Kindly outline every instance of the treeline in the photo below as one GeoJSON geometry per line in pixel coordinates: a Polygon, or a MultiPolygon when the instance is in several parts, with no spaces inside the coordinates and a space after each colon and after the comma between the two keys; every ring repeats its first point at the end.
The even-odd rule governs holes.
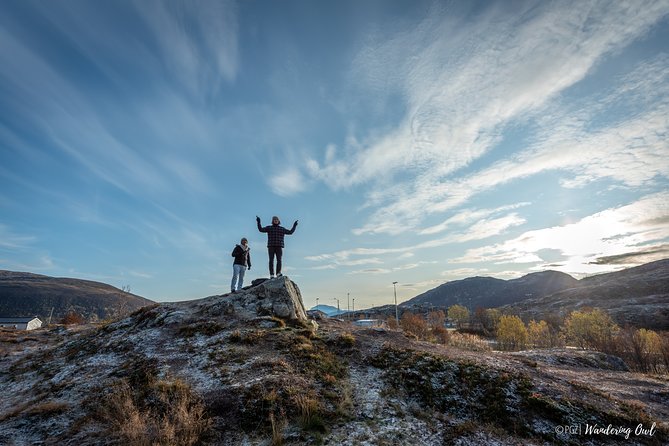
{"type": "MultiPolygon", "coordinates": [[[[531,348],[550,348],[570,346],[585,349],[590,349],[618,356],[623,359],[630,369],[646,373],[669,373],[669,333],[633,327],[621,327],[605,312],[597,308],[589,308],[571,312],[566,318],[550,317],[545,320],[531,320],[526,323],[518,316],[502,314],[498,309],[489,309],[479,308],[472,314],[465,306],[453,305],[445,312],[441,310],[434,310],[424,314],[405,312],[401,317],[400,326],[406,332],[420,339],[452,345],[461,344],[463,334],[472,336],[464,346],[470,342],[479,351],[485,339],[494,340],[499,350],[515,351],[531,348]],[[455,325],[457,331],[450,331],[444,327],[447,320],[455,325]]],[[[390,327],[398,325],[393,317],[387,321],[390,327]]]]}

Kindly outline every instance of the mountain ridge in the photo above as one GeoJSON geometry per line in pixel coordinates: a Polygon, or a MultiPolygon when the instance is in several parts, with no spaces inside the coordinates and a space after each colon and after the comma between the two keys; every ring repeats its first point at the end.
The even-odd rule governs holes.
{"type": "Polygon", "coordinates": [[[456,304],[467,306],[471,312],[478,307],[489,308],[502,308],[507,312],[520,315],[524,320],[541,319],[549,315],[566,316],[569,312],[588,307],[596,307],[607,311],[617,323],[652,329],[669,330],[669,258],[622,270],[590,276],[578,280],[567,274],[550,270],[527,274],[520,278],[507,280],[488,277],[474,277],[448,282],[404,302],[399,306],[407,310],[426,307],[447,308],[456,304]]]}
{"type": "Polygon", "coordinates": [[[122,290],[105,283],[83,279],[54,277],[27,272],[19,272],[0,270],[0,315],[7,317],[32,316],[40,317],[45,323],[50,316],[54,321],[63,317],[69,312],[74,312],[87,319],[103,319],[129,312],[153,303],[151,300],[122,290]]]}

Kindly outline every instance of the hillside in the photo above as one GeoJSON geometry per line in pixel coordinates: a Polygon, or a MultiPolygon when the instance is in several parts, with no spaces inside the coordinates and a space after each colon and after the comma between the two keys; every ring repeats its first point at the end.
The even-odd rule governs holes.
{"type": "Polygon", "coordinates": [[[57,278],[35,274],[22,272],[0,271],[0,315],[5,317],[38,316],[42,321],[46,322],[53,308],[52,320],[57,321],[70,311],[74,311],[87,319],[103,319],[132,311],[154,302],[144,298],[121,290],[106,284],[87,280],[64,278],[57,278]]]}
{"type": "Polygon", "coordinates": [[[0,386],[6,393],[0,401],[0,444],[74,444],[83,446],[120,444],[239,445],[422,445],[516,445],[575,444],[660,445],[669,442],[669,387],[666,380],[628,372],[619,359],[594,352],[564,350],[511,353],[476,353],[410,339],[398,331],[358,328],[341,321],[325,320],[318,326],[306,319],[299,287],[285,276],[246,288],[242,292],[192,301],[148,306],[117,322],[73,331],[61,328],[30,333],[0,332],[0,386]],[[618,433],[584,432],[596,425],[602,430],[612,424],[618,433]],[[564,425],[582,432],[564,432],[564,425]],[[634,432],[640,424],[646,431],[634,432]]]}
{"type": "Polygon", "coordinates": [[[538,298],[548,295],[557,291],[579,286],[579,281],[568,275],[557,271],[545,271],[526,275],[518,279],[505,280],[488,277],[473,277],[446,283],[419,295],[401,304],[405,307],[416,306],[425,306],[448,307],[455,304],[463,305],[473,310],[478,307],[491,308],[513,303],[533,297],[538,298]]]}
{"type": "Polygon", "coordinates": [[[402,303],[401,307],[408,309],[419,307],[439,307],[446,308],[456,304],[464,305],[473,311],[478,307],[491,308],[500,307],[508,312],[521,315],[525,319],[541,319],[549,315],[564,316],[574,310],[586,307],[596,307],[606,310],[621,325],[630,325],[660,330],[669,330],[669,258],[639,266],[615,272],[593,276],[577,280],[567,274],[551,271],[528,274],[518,279],[504,280],[488,277],[475,277],[446,283],[402,303]]]}
{"type": "Polygon", "coordinates": [[[626,324],[658,330],[669,330],[669,258],[617,272],[589,277],[579,280],[579,286],[548,295],[530,299],[510,305],[505,308],[528,319],[533,318],[537,319],[546,314],[565,315],[572,311],[586,307],[597,307],[607,311],[620,326],[626,324]]]}

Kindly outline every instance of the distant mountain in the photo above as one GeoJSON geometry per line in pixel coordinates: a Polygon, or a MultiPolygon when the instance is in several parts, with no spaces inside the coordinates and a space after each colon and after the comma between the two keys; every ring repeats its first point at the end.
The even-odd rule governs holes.
{"type": "Polygon", "coordinates": [[[107,284],[86,280],[67,278],[57,278],[24,272],[0,271],[0,316],[10,317],[27,316],[38,316],[42,321],[46,322],[53,309],[52,321],[57,321],[70,311],[75,312],[87,319],[95,318],[102,319],[132,311],[154,302],[144,298],[121,290],[107,284]]]}
{"type": "Polygon", "coordinates": [[[467,307],[471,310],[481,307],[489,308],[498,307],[527,299],[545,296],[555,292],[579,286],[579,281],[567,274],[555,271],[543,271],[545,272],[532,273],[517,279],[505,280],[488,277],[474,277],[445,283],[433,289],[419,295],[401,304],[400,307],[423,306],[449,307],[455,304],[459,304],[467,307]]]}
{"type": "Polygon", "coordinates": [[[316,310],[320,311],[324,313],[328,316],[335,316],[340,315],[346,313],[346,311],[340,310],[336,307],[328,305],[321,305],[323,304],[312,307],[310,310],[316,310]]]}
{"type": "Polygon", "coordinates": [[[559,291],[548,295],[538,296],[511,304],[504,308],[519,314],[527,319],[533,318],[537,319],[544,315],[551,314],[563,316],[574,310],[590,307],[596,307],[607,311],[619,325],[630,325],[660,330],[669,330],[669,258],[620,271],[588,277],[579,281],[579,286],[559,291]]]}

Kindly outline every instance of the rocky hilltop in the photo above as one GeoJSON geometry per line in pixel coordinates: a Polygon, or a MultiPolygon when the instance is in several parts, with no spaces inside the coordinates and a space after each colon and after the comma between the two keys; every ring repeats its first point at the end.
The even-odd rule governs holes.
{"type": "Polygon", "coordinates": [[[645,444],[660,445],[669,442],[669,387],[666,380],[629,372],[618,359],[594,352],[561,350],[517,353],[472,352],[414,340],[398,331],[360,328],[341,321],[324,319],[317,325],[307,319],[298,286],[287,277],[266,281],[237,293],[145,307],[119,321],[76,329],[61,328],[31,332],[0,332],[0,444],[17,445],[281,445],[446,445],[645,444]]]}

